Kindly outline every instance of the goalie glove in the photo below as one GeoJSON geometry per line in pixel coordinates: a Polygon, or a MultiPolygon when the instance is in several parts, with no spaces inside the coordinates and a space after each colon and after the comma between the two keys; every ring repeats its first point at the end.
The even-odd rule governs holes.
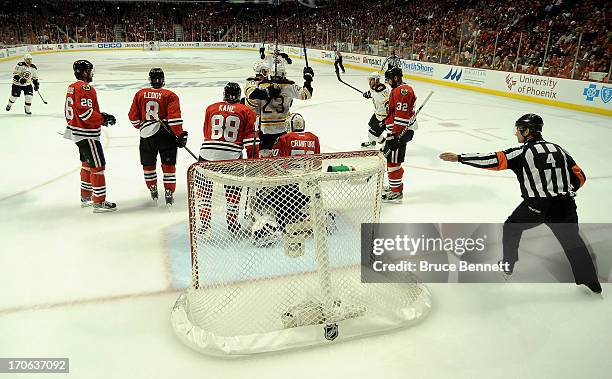
{"type": "Polygon", "coordinates": [[[116,120],[115,116],[108,114],[104,112],[101,112],[101,114],[104,120],[103,123],[104,126],[115,125],[116,121],[116,120]]]}

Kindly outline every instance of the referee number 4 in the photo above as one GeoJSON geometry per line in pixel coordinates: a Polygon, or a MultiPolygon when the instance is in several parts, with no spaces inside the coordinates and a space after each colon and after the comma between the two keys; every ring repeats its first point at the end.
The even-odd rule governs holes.
{"type": "Polygon", "coordinates": [[[556,161],[552,153],[549,153],[547,158],[546,163],[551,165],[551,167],[556,167],[556,161]]]}

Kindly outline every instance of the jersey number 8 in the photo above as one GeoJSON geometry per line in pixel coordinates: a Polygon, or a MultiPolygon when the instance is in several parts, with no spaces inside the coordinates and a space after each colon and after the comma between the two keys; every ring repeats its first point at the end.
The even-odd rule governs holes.
{"type": "Polygon", "coordinates": [[[229,142],[235,142],[238,137],[238,132],[240,125],[240,119],[237,117],[232,115],[225,117],[222,115],[215,115],[211,117],[211,139],[216,140],[223,138],[224,141],[229,142]]]}

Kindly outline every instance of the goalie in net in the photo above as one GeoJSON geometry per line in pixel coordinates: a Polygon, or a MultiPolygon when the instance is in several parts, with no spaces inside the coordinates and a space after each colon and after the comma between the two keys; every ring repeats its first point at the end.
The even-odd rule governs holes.
{"type": "Polygon", "coordinates": [[[200,162],[191,166],[188,172],[191,246],[191,283],[176,302],[171,318],[176,333],[183,342],[203,353],[221,356],[246,355],[314,345],[388,331],[417,321],[427,314],[431,304],[427,289],[414,281],[407,283],[361,284],[361,224],[379,222],[385,160],[379,151],[363,151],[347,153],[310,154],[288,157],[200,162]],[[228,214],[232,214],[242,227],[238,230],[228,229],[228,214]],[[351,168],[340,172],[328,171],[329,166],[351,168]],[[236,195],[233,202],[228,201],[228,188],[232,188],[236,195]],[[206,218],[201,217],[204,206],[206,218]]]}

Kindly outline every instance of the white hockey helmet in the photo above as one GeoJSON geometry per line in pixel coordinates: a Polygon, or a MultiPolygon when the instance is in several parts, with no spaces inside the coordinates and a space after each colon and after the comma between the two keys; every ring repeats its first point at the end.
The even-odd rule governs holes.
{"type": "Polygon", "coordinates": [[[257,74],[267,77],[270,71],[270,67],[265,63],[267,62],[260,61],[256,62],[253,68],[253,69],[256,75],[257,74]]]}
{"type": "Polygon", "coordinates": [[[379,72],[375,71],[368,76],[368,79],[374,79],[380,82],[380,77],[381,77],[379,72]]]}
{"type": "Polygon", "coordinates": [[[302,115],[298,113],[294,113],[289,116],[286,120],[286,126],[288,131],[292,131],[297,132],[306,130],[305,129],[305,121],[302,115]]]}
{"type": "Polygon", "coordinates": [[[32,55],[28,53],[23,56],[23,60],[27,62],[27,61],[31,62],[33,59],[32,55]]]}

